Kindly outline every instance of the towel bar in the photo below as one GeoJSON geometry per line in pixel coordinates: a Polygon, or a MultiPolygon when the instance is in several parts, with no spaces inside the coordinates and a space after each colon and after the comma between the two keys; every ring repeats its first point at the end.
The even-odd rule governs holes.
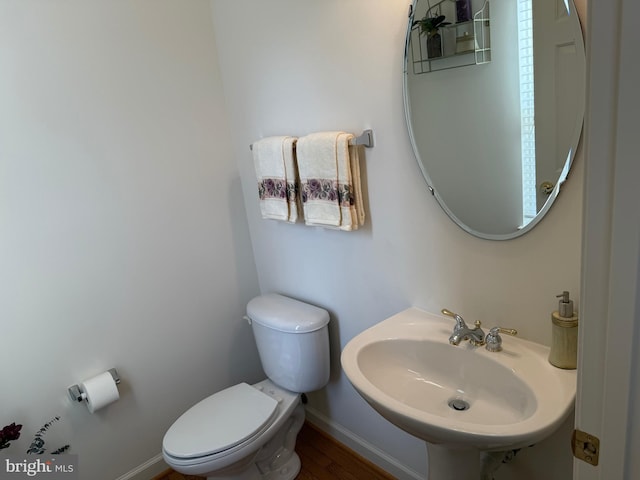
{"type": "MultiPolygon", "coordinates": [[[[363,133],[359,136],[355,137],[350,141],[350,145],[363,145],[364,147],[371,148],[374,146],[373,135],[373,130],[369,129],[363,131],[363,133]]],[[[253,146],[251,143],[248,147],[252,150],[253,146]]],[[[295,143],[294,146],[295,149],[295,143]]]]}

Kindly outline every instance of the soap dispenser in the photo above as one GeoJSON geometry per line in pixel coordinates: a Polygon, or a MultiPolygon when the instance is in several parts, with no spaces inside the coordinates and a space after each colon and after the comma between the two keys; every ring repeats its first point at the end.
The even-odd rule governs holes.
{"type": "Polygon", "coordinates": [[[570,300],[568,291],[565,291],[556,297],[560,298],[558,311],[552,312],[552,337],[551,350],[549,356],[549,362],[556,367],[566,369],[575,369],[577,366],[577,344],[578,316],[575,314],[572,300],[570,300]]]}

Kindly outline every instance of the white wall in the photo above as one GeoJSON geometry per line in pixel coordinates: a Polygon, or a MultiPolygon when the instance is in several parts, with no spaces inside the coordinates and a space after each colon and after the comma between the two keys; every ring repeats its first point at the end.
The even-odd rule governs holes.
{"type": "MultiPolygon", "coordinates": [[[[216,38],[232,130],[233,147],[238,160],[261,291],[279,291],[327,308],[332,314],[331,330],[333,373],[329,387],[311,396],[311,406],[350,432],[369,441],[408,468],[424,475],[426,468],[424,444],[389,424],[364,403],[341,372],[338,352],[354,335],[412,304],[436,312],[445,306],[471,320],[482,319],[487,326],[499,325],[517,328],[523,337],[546,344],[550,343],[550,314],[557,306],[555,294],[568,289],[579,300],[582,159],[579,151],[573,171],[552,211],[533,231],[518,239],[506,242],[481,241],[463,232],[448,219],[427,191],[410,148],[402,108],[402,52],[408,3],[383,0],[331,0],[320,2],[285,0],[232,2],[212,0],[216,38]],[[369,126],[375,130],[376,144],[363,161],[367,216],[366,227],[355,232],[339,232],[262,220],[259,215],[249,143],[261,137],[274,134],[303,135],[317,130],[342,129],[356,133],[369,126]]],[[[520,454],[516,462],[500,472],[502,478],[536,479],[536,464],[554,467],[544,477],[560,480],[570,478],[569,423],[558,436],[520,454]]]]}
{"type": "Polygon", "coordinates": [[[68,442],[79,457],[81,479],[112,480],[160,453],[162,436],[172,421],[190,405],[218,389],[241,380],[255,381],[263,377],[248,325],[241,320],[246,302],[259,291],[238,176],[232,152],[216,56],[209,3],[205,0],[170,1],[1,0],[0,5],[0,277],[0,406],[0,427],[13,421],[24,424],[22,438],[4,453],[23,453],[36,430],[54,414],[63,419],[46,434],[51,448],[68,442]],[[94,415],[67,399],[67,386],[114,366],[122,375],[121,400],[94,415]]]}

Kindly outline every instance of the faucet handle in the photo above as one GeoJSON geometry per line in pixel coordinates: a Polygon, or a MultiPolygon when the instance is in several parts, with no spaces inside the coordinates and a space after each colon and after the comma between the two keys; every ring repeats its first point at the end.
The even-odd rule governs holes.
{"type": "Polygon", "coordinates": [[[500,327],[497,326],[490,329],[490,333],[498,334],[501,333],[507,334],[513,336],[517,335],[517,333],[518,333],[516,329],[512,329],[500,327]]]}
{"type": "Polygon", "coordinates": [[[497,352],[502,350],[502,339],[499,333],[507,334],[513,336],[517,335],[517,330],[513,329],[505,328],[496,326],[490,329],[489,333],[485,336],[486,349],[491,352],[497,352]]]}
{"type": "Polygon", "coordinates": [[[444,307],[441,311],[441,313],[447,316],[449,316],[454,318],[459,315],[445,308],[444,307]]]}

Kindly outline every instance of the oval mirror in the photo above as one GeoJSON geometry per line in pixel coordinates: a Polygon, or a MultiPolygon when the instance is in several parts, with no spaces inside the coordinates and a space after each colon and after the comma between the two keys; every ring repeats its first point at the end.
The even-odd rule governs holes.
{"type": "Polygon", "coordinates": [[[581,27],[572,0],[414,0],[410,12],[405,46],[404,96],[406,120],[413,149],[430,191],[448,215],[465,231],[484,239],[503,240],[517,237],[532,229],[550,208],[569,172],[582,129],[585,91],[585,58],[581,27]]]}

